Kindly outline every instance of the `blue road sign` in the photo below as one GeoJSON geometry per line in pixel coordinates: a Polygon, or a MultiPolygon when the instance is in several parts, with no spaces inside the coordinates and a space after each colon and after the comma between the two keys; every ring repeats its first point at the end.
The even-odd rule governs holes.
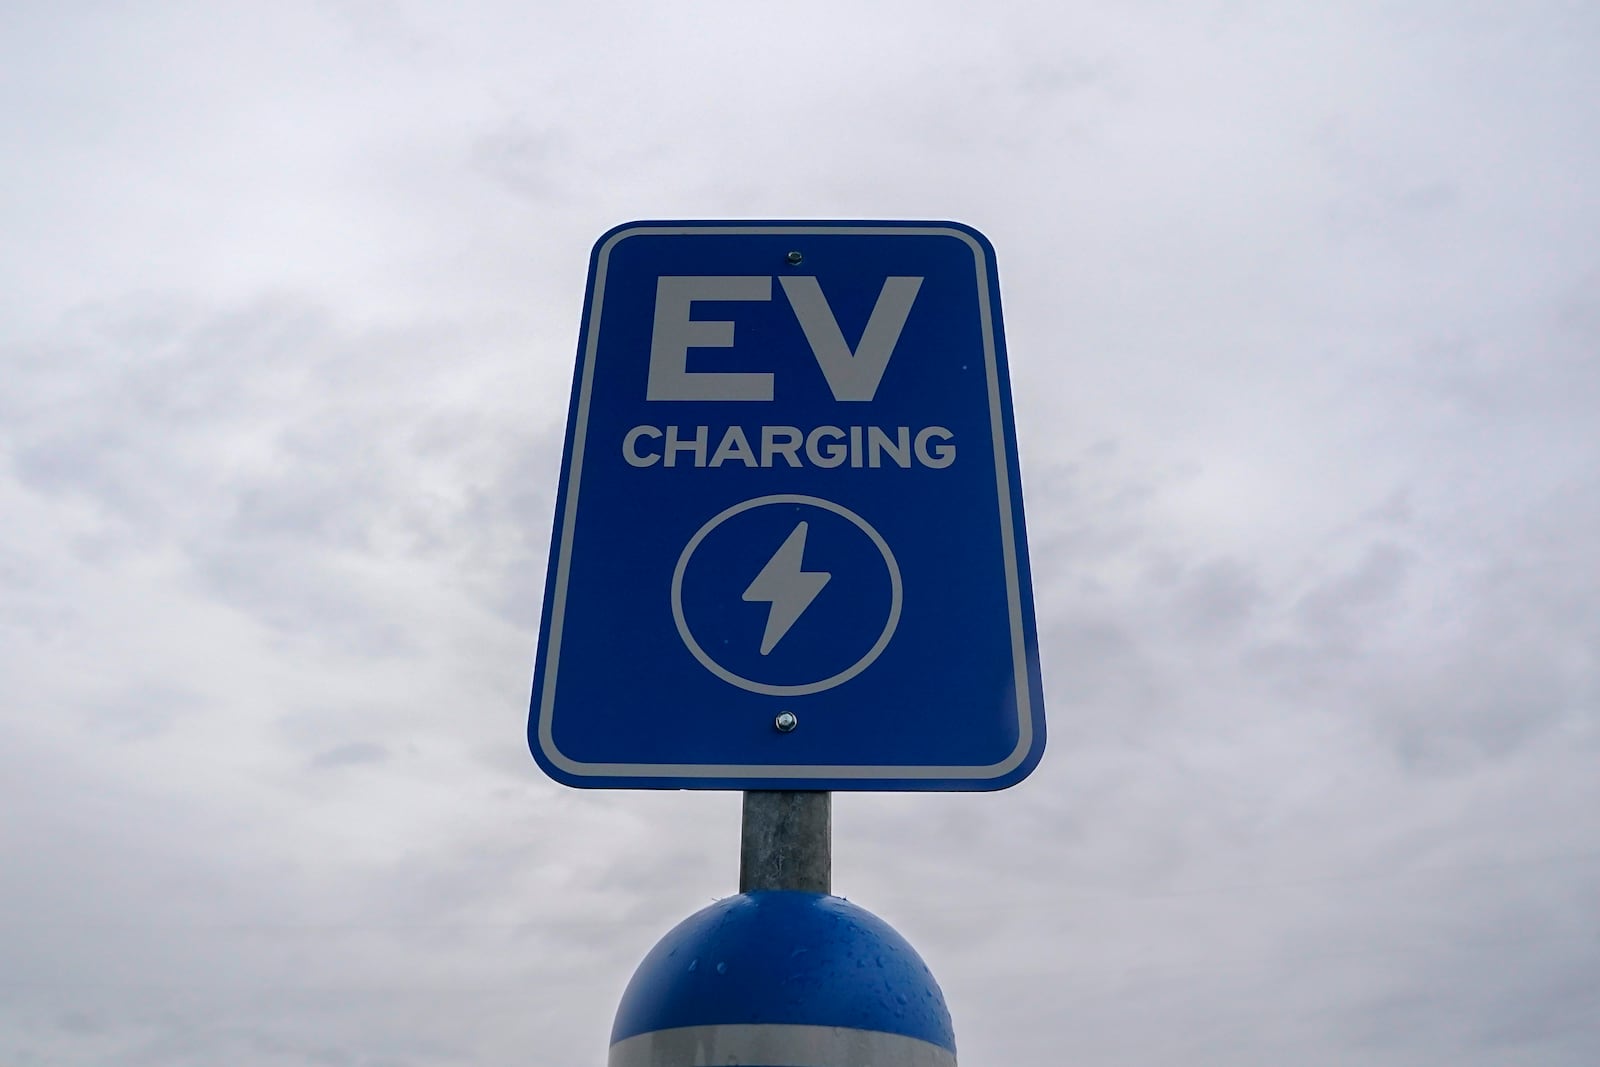
{"type": "Polygon", "coordinates": [[[529,723],[529,745],[543,770],[575,786],[758,789],[999,789],[1025,778],[1042,754],[1044,730],[1034,617],[994,255],[988,241],[970,227],[944,222],[687,222],[626,224],[603,236],[593,253],[557,504],[529,723]]]}
{"type": "Polygon", "coordinates": [[[693,1067],[700,1064],[781,1065],[789,1067],[956,1067],[956,1043],[945,999],[930,970],[909,943],[880,918],[841,898],[823,894],[777,891],[742,894],[717,902],[685,920],[663,938],[643,960],[625,990],[613,1026],[607,1067],[693,1067]]]}

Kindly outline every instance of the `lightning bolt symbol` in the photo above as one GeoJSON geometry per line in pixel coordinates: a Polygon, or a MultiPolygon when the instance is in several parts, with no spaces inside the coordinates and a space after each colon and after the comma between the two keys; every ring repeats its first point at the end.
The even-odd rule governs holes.
{"type": "Polygon", "coordinates": [[[759,652],[766,656],[785,635],[832,577],[831,572],[807,572],[802,569],[808,523],[801,520],[741,596],[745,602],[769,602],[769,612],[759,652]]]}

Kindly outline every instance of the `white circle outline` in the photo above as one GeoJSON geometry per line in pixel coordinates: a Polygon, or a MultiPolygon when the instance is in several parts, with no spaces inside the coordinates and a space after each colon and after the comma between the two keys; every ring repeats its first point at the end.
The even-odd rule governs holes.
{"type": "Polygon", "coordinates": [[[857,676],[875,661],[886,647],[897,628],[903,601],[903,585],[897,562],[886,541],[865,519],[841,505],[820,498],[795,494],[776,494],[750,499],[725,509],[704,524],[691,538],[680,555],[672,577],[671,602],[673,618],[680,637],[698,662],[717,677],[746,691],[773,696],[804,696],[831,689],[857,676]],[[737,514],[771,504],[801,504],[817,507],[843,517],[865,533],[879,551],[888,569],[891,585],[891,604],[883,631],[875,643],[855,664],[832,676],[815,682],[793,685],[780,685],[757,682],[733,673],[714,660],[694,639],[684,615],[681,596],[683,579],[689,560],[702,541],[717,527],[737,514]]]}

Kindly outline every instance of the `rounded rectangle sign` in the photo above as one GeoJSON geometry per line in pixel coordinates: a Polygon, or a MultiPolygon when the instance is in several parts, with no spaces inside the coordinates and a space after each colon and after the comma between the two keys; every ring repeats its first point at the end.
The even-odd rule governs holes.
{"type": "Polygon", "coordinates": [[[627,223],[602,236],[592,255],[548,570],[529,722],[529,745],[540,766],[559,782],[590,787],[873,790],[1003,789],[1027,776],[1043,753],[1044,722],[1031,586],[993,248],[976,230],[951,222],[724,222],[627,223]]]}

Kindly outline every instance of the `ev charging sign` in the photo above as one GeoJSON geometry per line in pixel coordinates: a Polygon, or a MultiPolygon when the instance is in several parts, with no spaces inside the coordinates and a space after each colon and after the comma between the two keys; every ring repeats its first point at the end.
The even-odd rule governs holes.
{"type": "Polygon", "coordinates": [[[946,222],[631,223],[603,235],[592,256],[547,578],[529,722],[529,746],[543,770],[567,785],[636,788],[959,790],[1007,788],[1032,772],[1045,743],[1037,645],[993,248],[974,229],[946,222]]]}

